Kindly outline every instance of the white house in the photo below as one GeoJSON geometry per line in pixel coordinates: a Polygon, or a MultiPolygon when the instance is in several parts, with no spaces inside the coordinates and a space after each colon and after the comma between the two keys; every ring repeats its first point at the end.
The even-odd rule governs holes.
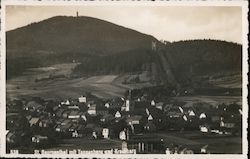
{"type": "Polygon", "coordinates": [[[191,116],[195,116],[195,114],[193,110],[190,110],[188,115],[191,116]]]}
{"type": "Polygon", "coordinates": [[[48,137],[47,136],[36,135],[31,138],[32,142],[37,143],[41,143],[39,142],[44,141],[48,140],[48,137]]]}
{"type": "Polygon", "coordinates": [[[110,107],[110,104],[109,103],[105,103],[105,107],[108,108],[110,107]]]}
{"type": "Polygon", "coordinates": [[[200,131],[205,133],[209,132],[209,128],[207,126],[203,125],[200,126],[200,131]]]}
{"type": "Polygon", "coordinates": [[[201,148],[201,153],[207,153],[207,149],[208,145],[206,145],[201,148]]]}
{"type": "Polygon", "coordinates": [[[102,133],[103,137],[106,139],[110,138],[109,137],[109,129],[107,128],[103,128],[102,133]]]}
{"type": "Polygon", "coordinates": [[[79,103],[86,103],[87,101],[85,96],[82,96],[78,98],[79,103]]]}
{"type": "Polygon", "coordinates": [[[119,134],[120,141],[121,140],[126,140],[126,133],[123,129],[119,134]]]}
{"type": "Polygon", "coordinates": [[[90,106],[87,112],[88,112],[88,114],[92,115],[96,115],[96,104],[94,104],[90,106]]]}
{"type": "Polygon", "coordinates": [[[121,114],[118,110],[115,114],[115,118],[121,118],[121,114]]]}
{"type": "Polygon", "coordinates": [[[165,153],[167,154],[171,154],[171,152],[169,148],[166,148],[165,153]]]}
{"type": "Polygon", "coordinates": [[[206,118],[206,114],[205,113],[201,113],[199,117],[201,119],[205,119],[206,118]]]}
{"type": "Polygon", "coordinates": [[[70,101],[68,100],[67,100],[64,102],[65,101],[61,102],[61,104],[70,105],[70,101]]]}
{"type": "Polygon", "coordinates": [[[152,121],[153,119],[152,115],[150,114],[148,117],[148,121],[152,121]]]}
{"type": "Polygon", "coordinates": [[[72,137],[75,138],[79,137],[80,136],[76,130],[73,132],[72,133],[72,137]]]}
{"type": "Polygon", "coordinates": [[[155,106],[156,104],[154,100],[151,101],[151,106],[155,106]]]}

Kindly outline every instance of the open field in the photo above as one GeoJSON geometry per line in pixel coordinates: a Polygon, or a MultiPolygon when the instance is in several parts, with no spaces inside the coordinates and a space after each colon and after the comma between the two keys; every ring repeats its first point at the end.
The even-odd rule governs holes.
{"type": "Polygon", "coordinates": [[[235,75],[220,77],[221,78],[210,79],[208,82],[213,85],[220,87],[227,88],[242,88],[242,75],[240,74],[235,74],[235,75]]]}
{"type": "MultiPolygon", "coordinates": [[[[224,153],[229,154],[238,154],[242,153],[242,137],[235,137],[226,135],[222,135],[207,133],[202,133],[198,131],[194,131],[190,132],[188,131],[186,132],[161,132],[146,134],[142,135],[145,137],[149,136],[163,139],[165,145],[175,145],[187,147],[189,150],[194,148],[198,150],[203,146],[208,145],[208,151],[213,154],[220,154],[224,153]]],[[[107,139],[103,139],[95,140],[87,138],[77,138],[73,139],[64,139],[61,144],[55,147],[46,150],[59,150],[59,149],[63,150],[67,149],[70,150],[74,149],[89,150],[108,150],[118,148],[116,149],[121,149],[122,141],[118,140],[107,139]]]]}
{"type": "MultiPolygon", "coordinates": [[[[95,95],[102,98],[110,98],[114,96],[122,96],[125,91],[125,88],[123,88],[112,85],[112,83],[98,83],[97,84],[95,80],[87,80],[80,78],[76,78],[78,79],[56,79],[48,81],[35,82],[31,80],[30,82],[19,80],[7,82],[7,98],[11,98],[30,97],[35,96],[45,98],[67,99],[68,98],[76,98],[83,94],[85,92],[90,92],[95,95]]],[[[101,80],[102,77],[98,77],[97,80],[101,80]]]]}
{"type": "Polygon", "coordinates": [[[104,150],[117,149],[121,149],[122,141],[107,139],[100,139],[96,140],[85,138],[77,138],[75,139],[64,139],[61,144],[60,144],[56,147],[48,149],[49,150],[60,150],[58,149],[66,150],[64,149],[71,150],[75,150],[79,149],[84,150],[104,150]]]}
{"type": "Polygon", "coordinates": [[[123,96],[124,92],[129,88],[123,85],[119,85],[113,82],[118,76],[117,75],[113,75],[95,76],[87,78],[69,78],[72,71],[72,69],[78,64],[72,63],[68,64],[61,64],[55,65],[48,67],[35,68],[27,70],[23,75],[7,81],[7,98],[13,98],[32,97],[36,96],[39,97],[56,99],[75,98],[81,96],[85,92],[90,92],[98,97],[103,98],[111,98],[115,96],[123,96]],[[50,76],[59,76],[62,75],[64,76],[61,78],[57,78],[51,79],[50,76]],[[42,80],[36,80],[40,78],[42,80]]]}
{"type": "Polygon", "coordinates": [[[240,105],[242,105],[242,97],[240,96],[181,96],[179,97],[172,97],[172,99],[178,101],[188,103],[185,105],[193,105],[195,103],[206,103],[207,105],[216,106],[219,104],[223,103],[227,104],[231,104],[235,102],[236,103],[240,105]]]}
{"type": "MultiPolygon", "coordinates": [[[[35,68],[27,70],[24,74],[20,76],[7,81],[7,98],[13,98],[32,97],[36,96],[48,99],[60,99],[75,98],[81,96],[85,92],[90,92],[94,95],[101,98],[112,98],[118,96],[123,96],[125,91],[129,89],[146,87],[153,86],[150,82],[137,83],[133,84],[123,84],[124,79],[129,77],[129,75],[101,75],[89,77],[79,78],[70,78],[73,69],[78,63],[66,63],[64,64],[59,64],[48,67],[35,68]],[[52,77],[59,76],[59,78],[49,78],[52,77]],[[60,77],[61,74],[64,77],[60,77]],[[37,81],[36,79],[42,79],[37,81]]],[[[173,97],[174,100],[183,101],[191,104],[196,102],[200,102],[207,103],[211,105],[216,105],[223,102],[228,103],[236,102],[241,104],[241,96],[199,96],[195,96],[173,97]]]]}
{"type": "Polygon", "coordinates": [[[204,133],[197,131],[192,131],[190,132],[171,132],[155,133],[154,135],[162,138],[168,144],[185,145],[183,146],[190,147],[199,147],[201,148],[203,146],[208,145],[208,149],[211,153],[215,154],[220,153],[233,154],[242,153],[242,138],[237,136],[220,135],[218,134],[204,133]]]}
{"type": "Polygon", "coordinates": [[[78,64],[76,63],[66,63],[62,64],[53,65],[49,67],[45,67],[29,69],[20,76],[7,81],[7,98],[13,98],[32,97],[36,96],[38,97],[56,99],[75,98],[81,96],[85,92],[90,92],[94,95],[100,98],[110,98],[118,96],[123,96],[126,90],[134,88],[141,88],[147,86],[153,86],[149,83],[129,84],[122,84],[122,82],[126,76],[122,75],[101,75],[89,77],[77,78],[70,78],[71,73],[73,68],[78,64]]]}

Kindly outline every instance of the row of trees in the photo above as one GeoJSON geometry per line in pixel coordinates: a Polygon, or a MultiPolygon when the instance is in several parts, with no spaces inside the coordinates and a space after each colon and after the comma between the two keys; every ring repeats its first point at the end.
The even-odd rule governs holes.
{"type": "Polygon", "coordinates": [[[77,66],[74,71],[75,74],[102,74],[123,73],[134,72],[143,71],[145,68],[145,64],[154,62],[156,58],[155,59],[155,54],[154,54],[149,50],[132,50],[134,51],[129,51],[122,54],[116,54],[105,56],[98,56],[90,57],[83,59],[83,60],[80,65],[77,66]]]}

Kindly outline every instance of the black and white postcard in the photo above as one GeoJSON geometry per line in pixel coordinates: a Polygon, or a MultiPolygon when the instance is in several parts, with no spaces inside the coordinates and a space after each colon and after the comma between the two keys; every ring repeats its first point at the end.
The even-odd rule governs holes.
{"type": "Polygon", "coordinates": [[[248,1],[100,1],[28,0],[1,0],[1,101],[0,106],[1,114],[0,145],[2,157],[55,157],[140,158],[220,158],[246,158],[248,145],[247,136],[247,119],[248,105],[247,101],[248,43],[247,38],[248,28],[247,11],[248,1]]]}

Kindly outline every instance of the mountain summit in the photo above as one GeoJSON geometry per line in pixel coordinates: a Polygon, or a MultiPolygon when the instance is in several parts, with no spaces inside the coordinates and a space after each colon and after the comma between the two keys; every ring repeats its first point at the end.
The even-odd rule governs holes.
{"type": "Polygon", "coordinates": [[[32,54],[39,52],[45,52],[49,53],[53,52],[58,54],[69,53],[76,53],[96,55],[101,55],[116,54],[127,51],[131,50],[140,49],[151,49],[151,41],[156,40],[153,36],[146,35],[139,32],[116,25],[109,22],[94,18],[81,16],[82,17],[76,17],[56,16],[43,21],[37,23],[33,23],[27,26],[11,31],[7,32],[7,49],[9,57],[16,56],[15,52],[18,50],[18,52],[23,52],[23,56],[29,52],[32,52],[32,54]]]}

